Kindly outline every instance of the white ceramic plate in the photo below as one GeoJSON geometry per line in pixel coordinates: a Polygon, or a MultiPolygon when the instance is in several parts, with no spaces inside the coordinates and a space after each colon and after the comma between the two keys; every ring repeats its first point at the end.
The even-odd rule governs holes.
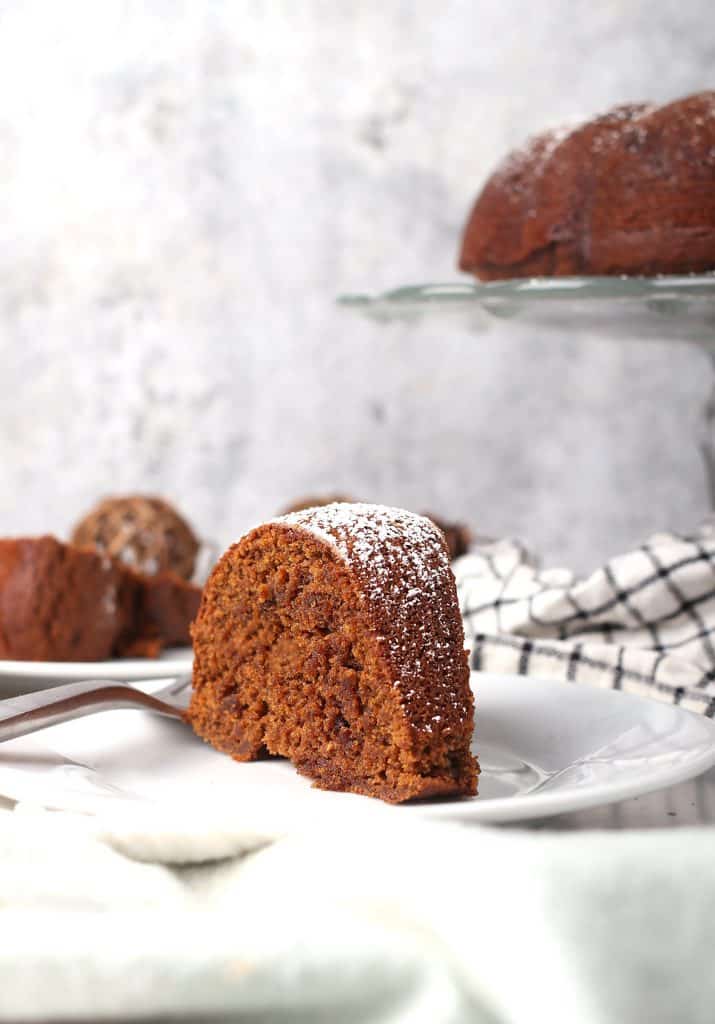
{"type": "Polygon", "coordinates": [[[379,321],[399,320],[456,323],[472,331],[483,331],[496,322],[506,320],[531,330],[540,327],[565,330],[576,336],[587,330],[614,337],[698,342],[707,346],[715,344],[715,274],[649,277],[566,277],[519,279],[484,283],[473,280],[406,286],[379,293],[344,295],[337,300],[340,305],[379,321]]]}
{"type": "MultiPolygon", "coordinates": [[[[475,745],[481,760],[480,796],[472,799],[420,803],[389,809],[393,814],[482,822],[519,821],[547,816],[635,796],[695,776],[715,763],[715,724],[684,709],[621,693],[519,677],[473,674],[473,683],[477,698],[478,723],[475,745]]],[[[337,816],[377,802],[365,798],[313,789],[286,761],[276,759],[242,765],[212,750],[181,724],[139,711],[114,711],[69,723],[0,746],[0,795],[68,811],[105,812],[134,806],[153,813],[180,806],[184,822],[211,806],[221,809],[224,821],[277,834],[307,823],[334,823],[337,816]]]]}
{"type": "Polygon", "coordinates": [[[191,671],[193,655],[190,647],[166,649],[157,659],[137,658],[125,658],[94,662],[44,662],[0,660],[0,697],[21,692],[31,692],[68,682],[94,678],[123,681],[135,681],[150,678],[169,678],[191,671]]]}

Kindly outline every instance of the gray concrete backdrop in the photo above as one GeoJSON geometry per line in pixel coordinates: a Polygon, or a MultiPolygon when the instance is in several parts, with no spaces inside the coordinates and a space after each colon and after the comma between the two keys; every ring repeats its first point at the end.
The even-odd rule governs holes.
{"type": "Polygon", "coordinates": [[[535,130],[630,99],[667,99],[715,84],[715,13],[711,1],[583,0],[428,0],[156,2],[5,0],[0,12],[0,532],[63,531],[100,494],[143,488],[174,498],[203,533],[225,542],[301,493],[339,488],[363,497],[465,518],[484,533],[521,535],[547,558],[585,568],[653,529],[690,526],[706,511],[705,489],[693,437],[710,381],[705,358],[691,348],[577,336],[516,335],[503,328],[478,336],[448,324],[379,327],[334,308],[336,294],[454,277],[460,229],[478,187],[503,152],[535,130]]]}

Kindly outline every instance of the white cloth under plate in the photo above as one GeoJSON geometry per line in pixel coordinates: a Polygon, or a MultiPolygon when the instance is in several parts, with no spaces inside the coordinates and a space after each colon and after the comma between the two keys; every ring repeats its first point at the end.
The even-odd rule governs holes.
{"type": "Polygon", "coordinates": [[[466,636],[472,648],[472,669],[512,673],[618,689],[678,704],[712,717],[715,713],[715,524],[710,520],[689,535],[659,533],[634,550],[614,558],[583,579],[564,569],[542,569],[523,546],[513,539],[481,543],[453,564],[466,636]]]}
{"type": "MultiPolygon", "coordinates": [[[[183,1024],[223,1021],[376,1022],[383,1024],[643,1024],[710,1024],[715,1003],[715,973],[711,968],[715,934],[715,830],[555,835],[386,820],[296,835],[246,855],[240,827],[222,832],[216,851],[226,860],[181,867],[136,861],[120,852],[110,830],[101,843],[87,826],[57,814],[7,814],[0,818],[0,1021],[181,1020],[183,1024]]],[[[123,835],[124,854],[152,852],[123,835]]],[[[210,837],[204,833],[196,847],[202,858],[210,854],[210,837]]],[[[152,855],[172,858],[170,835],[152,855]]],[[[183,834],[181,857],[190,852],[183,834]]]]}

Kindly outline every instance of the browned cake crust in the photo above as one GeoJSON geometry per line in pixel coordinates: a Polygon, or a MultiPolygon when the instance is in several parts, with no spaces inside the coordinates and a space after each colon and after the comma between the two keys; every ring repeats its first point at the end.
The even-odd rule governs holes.
{"type": "Polygon", "coordinates": [[[222,556],[205,587],[199,614],[192,628],[194,647],[194,689],[188,717],[199,735],[238,760],[253,760],[267,753],[287,757],[319,787],[356,792],[396,802],[424,796],[475,794],[478,766],[470,751],[473,729],[473,701],[456,590],[443,537],[429,520],[400,510],[362,504],[334,504],[281,517],[252,531],[222,556]]]}
{"type": "Polygon", "coordinates": [[[165,645],[189,643],[189,626],[198,609],[201,591],[170,573],[147,577],[127,570],[115,560],[92,549],[63,544],[52,536],[0,539],[0,658],[41,661],[96,661],[125,654],[156,656],[165,645]]]}
{"type": "Polygon", "coordinates": [[[200,544],[190,526],[174,507],[161,498],[144,495],[110,497],[102,500],[74,527],[72,542],[81,546],[90,546],[117,559],[128,567],[147,575],[170,571],[188,580],[192,578],[200,544]]]}
{"type": "Polygon", "coordinates": [[[485,280],[540,276],[585,275],[645,275],[698,272],[715,269],[715,92],[707,91],[658,107],[645,104],[624,105],[570,130],[545,132],[508,156],[489,179],[477,199],[465,228],[459,261],[459,268],[485,280]]]}

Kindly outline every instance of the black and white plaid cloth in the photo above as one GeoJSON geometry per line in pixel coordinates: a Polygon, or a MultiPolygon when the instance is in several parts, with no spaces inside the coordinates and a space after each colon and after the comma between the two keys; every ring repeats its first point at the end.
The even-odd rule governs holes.
{"type": "Polygon", "coordinates": [[[500,673],[516,673],[622,690],[678,704],[711,717],[715,716],[715,521],[707,521],[693,535],[657,534],[637,549],[614,558],[583,580],[564,570],[542,570],[521,544],[512,540],[481,543],[453,563],[467,641],[472,645],[472,669],[500,673]]]}

